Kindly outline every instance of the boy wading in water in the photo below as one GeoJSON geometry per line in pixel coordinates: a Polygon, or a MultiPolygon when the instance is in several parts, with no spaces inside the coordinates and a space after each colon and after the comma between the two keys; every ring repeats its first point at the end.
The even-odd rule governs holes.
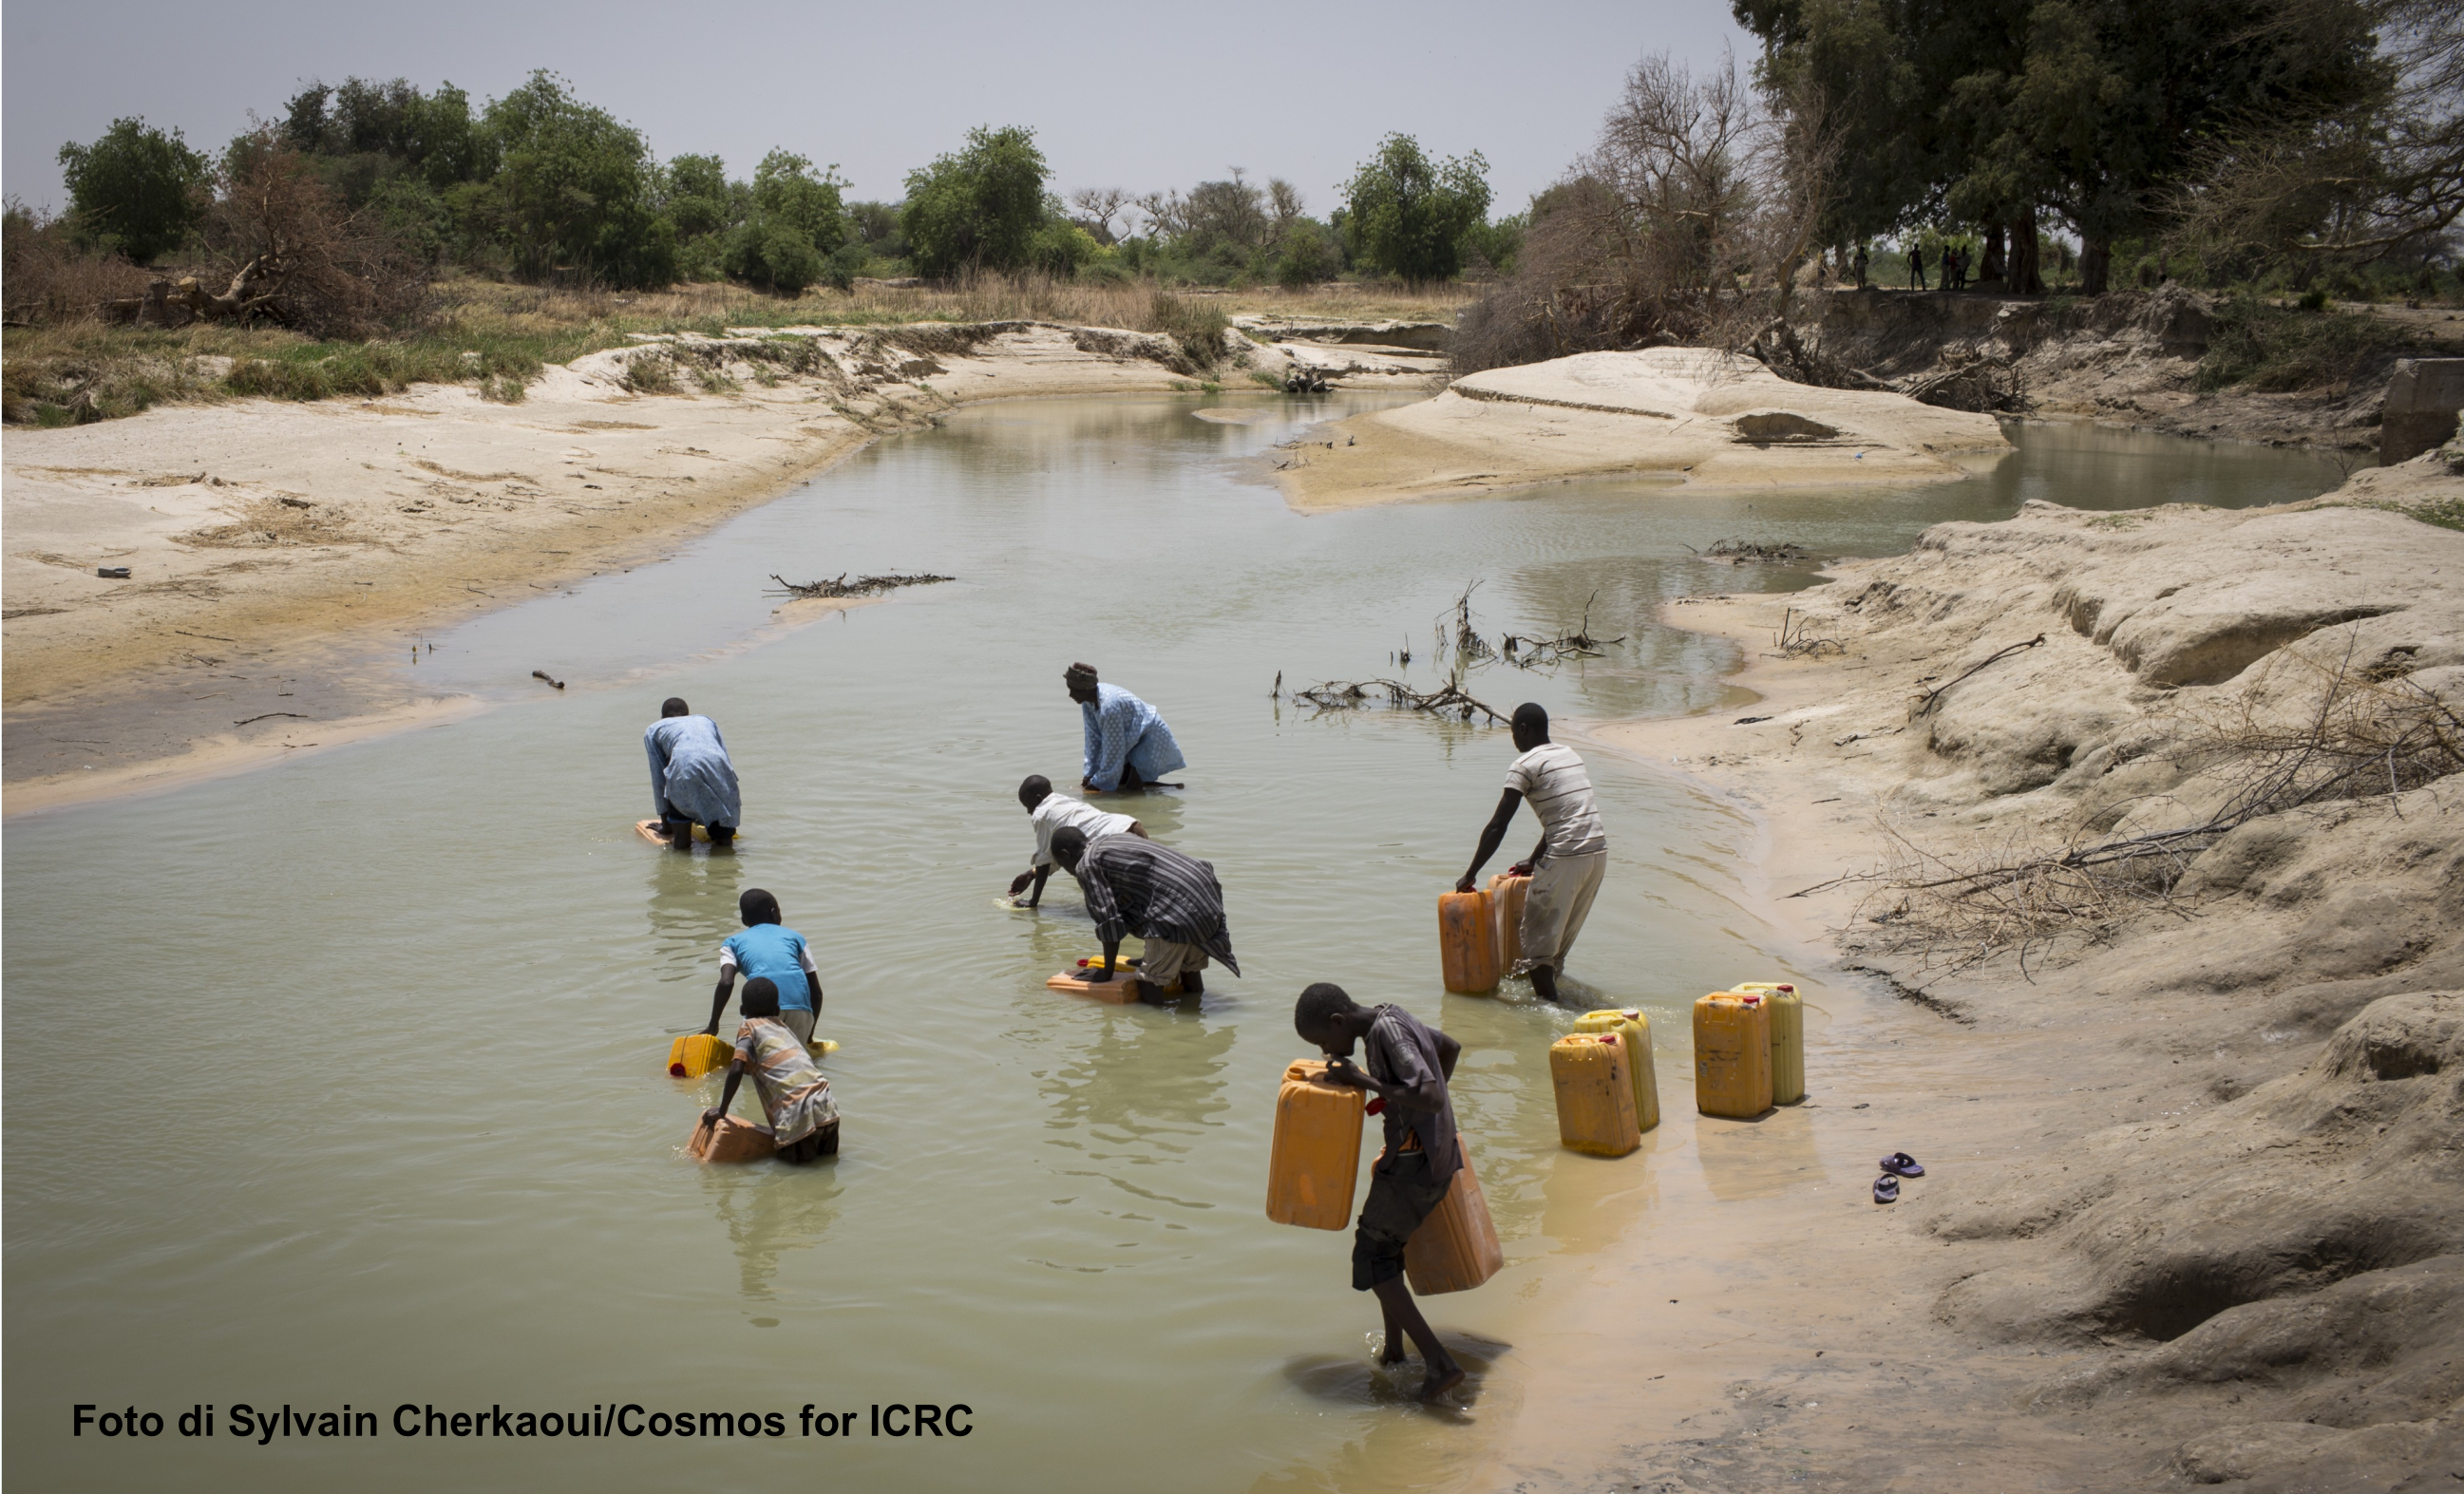
{"type": "Polygon", "coordinates": [[[712,1013],[704,1033],[715,1036],[739,973],[748,979],[745,1000],[752,1000],[752,982],[765,980],[773,987],[771,1017],[787,1027],[800,1042],[809,1043],[824,995],[813,957],[803,934],[782,926],[781,909],[773,893],[751,888],[739,895],[739,913],[746,930],[723,941],[712,1013]]]}
{"type": "Polygon", "coordinates": [[[1038,908],[1044,889],[1056,865],[1051,847],[1054,835],[1062,828],[1077,828],[1089,843],[1112,834],[1125,833],[1145,837],[1147,833],[1139,823],[1130,816],[1100,810],[1078,800],[1055,792],[1049,780],[1042,775],[1031,775],[1023,781],[1017,793],[1021,803],[1029,813],[1037,841],[1029,871],[1022,873],[1009,884],[1008,894],[1014,901],[1032,885],[1032,890],[1021,906],[1038,908]]]}
{"type": "Polygon", "coordinates": [[[1462,1382],[1465,1374],[1427,1323],[1403,1278],[1405,1246],[1413,1234],[1444,1198],[1460,1162],[1460,1149],[1447,1084],[1461,1049],[1459,1043],[1392,1004],[1361,1008],[1338,986],[1322,982],[1307,987],[1296,1003],[1295,1027],[1302,1039],[1329,1054],[1328,1078],[1373,1091],[1382,1103],[1385,1147],[1373,1166],[1371,1186],[1357,1223],[1353,1259],[1353,1286],[1375,1293],[1383,1311],[1384,1340],[1378,1362],[1391,1366],[1403,1362],[1405,1337],[1419,1348],[1427,1372],[1420,1399],[1437,1400],[1462,1382]],[[1364,1047],[1361,1066],[1350,1060],[1356,1042],[1364,1047]]]}
{"type": "Polygon", "coordinates": [[[1483,832],[1471,867],[1456,885],[1461,892],[1474,891],[1474,878],[1497,848],[1518,807],[1528,798],[1544,829],[1530,859],[1510,868],[1511,874],[1531,877],[1519,930],[1524,960],[1536,996],[1552,1002],[1558,1000],[1557,977],[1595,898],[1607,861],[1605,839],[1587,769],[1573,749],[1550,741],[1548,713],[1535,702],[1518,706],[1511,716],[1512,740],[1520,755],[1510,766],[1499,805],[1483,832]]]}
{"type": "Polygon", "coordinates": [[[704,1126],[715,1126],[730,1110],[743,1077],[752,1074],[781,1160],[803,1164],[838,1152],[839,1117],[827,1079],[819,1072],[803,1042],[781,1021],[778,987],[766,977],[748,980],[742,996],[743,1022],[736,1037],[736,1050],[718,1105],[703,1112],[704,1126]]]}

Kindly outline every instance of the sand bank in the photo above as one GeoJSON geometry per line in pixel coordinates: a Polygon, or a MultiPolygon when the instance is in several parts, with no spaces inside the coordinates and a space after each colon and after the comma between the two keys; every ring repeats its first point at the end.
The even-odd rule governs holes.
{"type": "Polygon", "coordinates": [[[1432,400],[1353,418],[1331,428],[1334,445],[1299,448],[1277,471],[1290,502],[1301,509],[1329,509],[1426,496],[1473,494],[1593,476],[1639,474],[1695,486],[1837,485],[1956,479],[2010,450],[1994,417],[1925,406],[1901,395],[1790,384],[1750,359],[1694,349],[1661,348],[1636,352],[1594,353],[1467,376],[1432,400]]]}
{"type": "Polygon", "coordinates": [[[1727,1186],[1682,1240],[1655,1234],[1650,1214],[1551,1298],[1519,1350],[1532,1376],[1494,1483],[1692,1488],[2431,1487],[2464,1461],[2464,774],[2352,787],[2170,844],[2187,868],[2168,906],[2119,897],[2107,913],[2046,921],[2021,953],[1883,883],[1837,880],[1896,862],[1916,881],[2026,848],[2078,848],[2231,819],[2235,794],[2302,752],[2236,724],[2301,730],[2340,672],[2368,710],[2464,705],[2464,537],[2400,511],[2464,498],[2464,452],[2453,447],[2308,503],[2238,513],[2169,509],[2095,516],[2035,504],[2009,523],[1937,525],[1909,556],[1846,565],[1811,592],[1677,604],[1670,622],[1736,641],[1757,703],[1705,716],[1600,728],[1595,745],[1636,753],[1750,804],[1768,824],[1772,910],[1808,939],[1814,1001],[1834,1014],[1809,1053],[1810,1102],[1751,1126],[1696,1118],[1677,1087],[1652,1165],[1670,1187],[1727,1186]],[[1887,1210],[1865,1200],[1873,1157],[1904,1148],[1930,1170],[1887,1210]],[[1780,631],[1837,645],[1781,654],[1780,631]]]}

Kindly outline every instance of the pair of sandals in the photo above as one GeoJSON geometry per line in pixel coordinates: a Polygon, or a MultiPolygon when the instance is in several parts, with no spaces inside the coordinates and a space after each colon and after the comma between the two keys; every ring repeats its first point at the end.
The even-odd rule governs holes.
{"type": "Polygon", "coordinates": [[[1873,1186],[1873,1197],[1877,1204],[1889,1204],[1897,1201],[1900,1196],[1900,1179],[1903,1177],[1922,1177],[1925,1169],[1905,1152],[1898,1152],[1881,1159],[1878,1164],[1883,1175],[1878,1177],[1873,1186]]]}

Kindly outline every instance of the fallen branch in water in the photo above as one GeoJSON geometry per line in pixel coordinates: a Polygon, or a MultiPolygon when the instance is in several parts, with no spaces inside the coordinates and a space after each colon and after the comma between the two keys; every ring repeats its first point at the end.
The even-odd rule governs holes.
{"type": "Polygon", "coordinates": [[[1400,682],[1383,678],[1365,681],[1331,681],[1293,692],[1293,700],[1310,705],[1321,711],[1357,709],[1381,704],[1390,709],[1407,709],[1439,715],[1456,715],[1469,722],[1475,712],[1485,714],[1491,723],[1503,724],[1507,717],[1462,691],[1459,679],[1451,679],[1434,692],[1421,692],[1400,682]]]}
{"type": "Polygon", "coordinates": [[[1705,550],[1692,552],[1703,558],[1721,560],[1732,564],[1798,562],[1813,559],[1812,553],[1800,545],[1789,541],[1768,545],[1728,538],[1716,541],[1705,550]]]}
{"type": "Polygon", "coordinates": [[[846,572],[834,579],[801,584],[787,582],[774,572],[771,578],[779,586],[771,595],[784,594],[801,600],[855,598],[876,596],[896,588],[955,581],[955,577],[933,574],[915,574],[868,575],[849,580],[846,572]]]}
{"type": "Polygon", "coordinates": [[[1573,632],[1548,639],[1532,639],[1507,633],[1503,641],[1503,656],[1507,662],[1525,669],[1553,666],[1570,657],[1599,657],[1607,645],[1624,643],[1623,636],[1607,640],[1596,639],[1588,633],[1588,614],[1597,595],[1595,590],[1587,601],[1581,622],[1573,632]]]}
{"type": "Polygon", "coordinates": [[[564,682],[554,678],[543,670],[536,670],[532,671],[532,677],[546,682],[558,691],[563,691],[566,687],[564,682]]]}

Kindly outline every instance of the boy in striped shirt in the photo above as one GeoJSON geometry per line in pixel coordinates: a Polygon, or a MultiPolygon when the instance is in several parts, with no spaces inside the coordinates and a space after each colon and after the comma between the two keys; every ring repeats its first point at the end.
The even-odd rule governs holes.
{"type": "Polygon", "coordinates": [[[1524,703],[1511,716],[1511,736],[1520,755],[1509,769],[1498,807],[1483,832],[1474,860],[1455,888],[1470,893],[1477,874],[1497,848],[1519,805],[1528,799],[1544,830],[1530,859],[1510,868],[1510,874],[1530,876],[1519,934],[1534,994],[1551,1002],[1558,1000],[1557,977],[1595,900],[1606,864],[1605,838],[1586,767],[1573,750],[1550,740],[1547,712],[1537,703],[1524,703]]]}

